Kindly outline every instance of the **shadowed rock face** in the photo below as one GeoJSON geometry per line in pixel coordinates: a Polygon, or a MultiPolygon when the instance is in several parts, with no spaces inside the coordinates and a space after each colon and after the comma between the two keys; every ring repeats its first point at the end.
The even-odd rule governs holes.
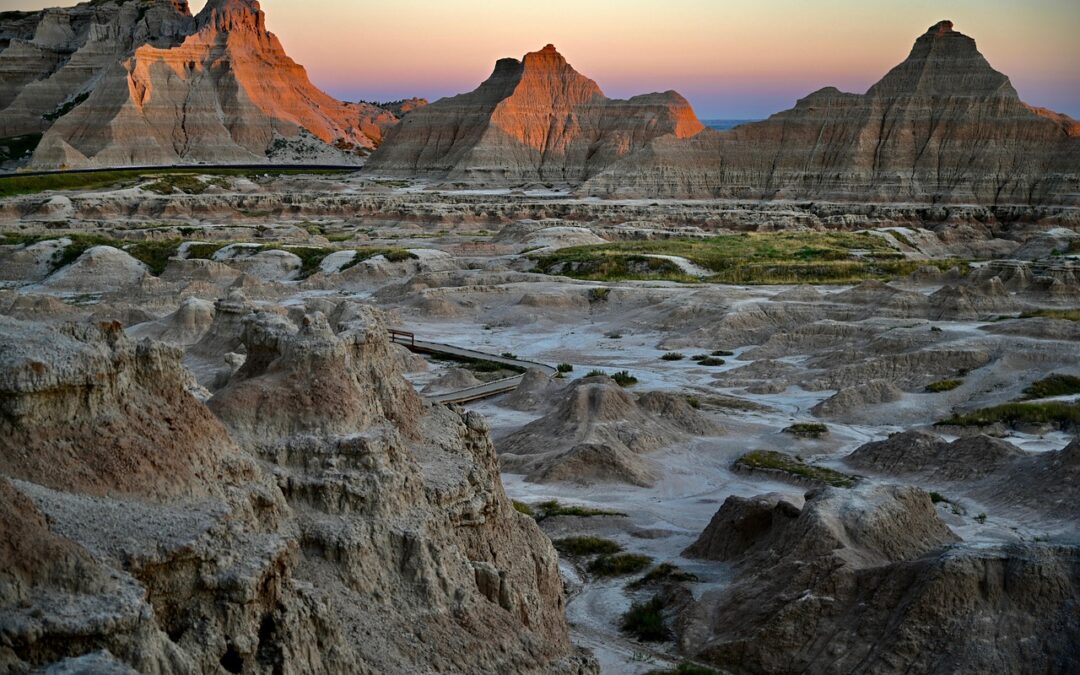
{"type": "Polygon", "coordinates": [[[527,54],[521,61],[509,58],[498,61],[491,76],[473,92],[444,99],[414,113],[388,135],[386,145],[372,156],[369,167],[378,173],[432,175],[457,180],[478,180],[494,182],[547,181],[581,181],[660,136],[691,137],[704,129],[685,99],[672,91],[619,100],[607,99],[595,82],[575,71],[551,44],[541,50],[527,54]]]}
{"type": "Polygon", "coordinates": [[[656,140],[646,150],[618,163],[586,185],[587,192],[709,197],[870,199],[992,203],[1067,202],[1076,191],[1076,175],[1080,162],[1080,142],[1075,121],[1052,112],[1036,109],[1022,102],[1006,76],[994,70],[976,48],[974,40],[954,30],[951,22],[941,21],[918,38],[908,58],[862,95],[826,87],[800,100],[794,108],[723,133],[707,131],[689,140],[666,138],[656,140]]]}
{"type": "MultiPolygon", "coordinates": [[[[80,90],[72,84],[67,93],[86,99],[57,119],[42,140],[31,163],[40,168],[170,164],[190,162],[230,163],[356,160],[380,142],[385,129],[397,121],[395,114],[372,105],[342,103],[320,91],[308,80],[306,71],[287,56],[276,36],[266,30],[264,14],[255,0],[211,0],[195,18],[190,17],[186,3],[159,2],[152,6],[158,14],[171,7],[177,18],[169,23],[159,22],[171,39],[153,40],[139,22],[133,28],[119,22],[106,31],[111,35],[110,50],[96,63],[95,80],[80,90]]],[[[137,11],[137,3],[128,2],[120,12],[137,11]]],[[[0,68],[10,50],[0,53],[0,68]]]]}

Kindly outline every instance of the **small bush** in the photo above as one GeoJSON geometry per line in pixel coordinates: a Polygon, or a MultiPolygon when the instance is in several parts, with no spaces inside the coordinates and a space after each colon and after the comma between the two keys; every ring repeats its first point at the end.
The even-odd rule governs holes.
{"type": "Polygon", "coordinates": [[[523,502],[516,500],[512,500],[512,505],[515,510],[521,513],[530,517],[535,517],[535,514],[532,508],[527,504],[523,502]]]}
{"type": "Polygon", "coordinates": [[[929,493],[932,503],[936,504],[941,503],[951,503],[949,499],[944,496],[940,493],[935,491],[929,493]]]}
{"type": "Polygon", "coordinates": [[[605,334],[605,337],[609,339],[620,339],[624,336],[620,332],[612,331],[605,334]]]}
{"type": "Polygon", "coordinates": [[[797,423],[783,429],[782,432],[805,438],[809,438],[818,439],[828,434],[828,428],[825,424],[819,423],[797,423]]]}
{"type": "Polygon", "coordinates": [[[964,427],[985,426],[1001,423],[1011,427],[1025,424],[1040,425],[1049,424],[1064,430],[1074,429],[1080,426],[1080,404],[1060,401],[1050,401],[1042,403],[1009,403],[977,410],[967,413],[958,413],[934,424],[941,426],[960,426],[964,427]]]}
{"type": "Polygon", "coordinates": [[[611,540],[593,536],[576,536],[557,539],[553,541],[553,545],[561,553],[574,556],[586,556],[602,554],[612,554],[621,552],[622,548],[619,544],[611,540]]]}
{"type": "Polygon", "coordinates": [[[598,369],[594,369],[590,371],[585,375],[586,378],[595,377],[607,377],[607,373],[598,369]]]}
{"type": "Polygon", "coordinates": [[[668,352],[659,357],[665,361],[677,361],[685,359],[685,355],[681,353],[677,352],[668,352]]]}
{"type": "Polygon", "coordinates": [[[518,360],[518,356],[512,352],[504,352],[499,355],[503,358],[513,360],[518,360]]]}
{"type": "Polygon", "coordinates": [[[975,516],[974,520],[975,519],[978,523],[983,524],[987,521],[987,515],[984,511],[975,516]]]}
{"type": "Polygon", "coordinates": [[[599,577],[622,576],[635,573],[643,570],[652,564],[652,558],[644,555],[628,553],[619,553],[602,555],[591,561],[587,568],[589,572],[599,577]]]}
{"type": "Polygon", "coordinates": [[[627,387],[632,386],[638,383],[638,379],[625,370],[614,373],[611,377],[620,387],[627,387]]]}
{"type": "Polygon", "coordinates": [[[698,354],[691,357],[691,360],[698,362],[701,362],[711,357],[706,354],[698,354]]]}
{"type": "Polygon", "coordinates": [[[538,522],[550,517],[561,516],[589,517],[608,516],[625,516],[625,513],[574,505],[563,505],[557,500],[548,500],[533,506],[534,516],[538,522]]]}
{"type": "Polygon", "coordinates": [[[709,356],[705,358],[698,361],[699,365],[706,366],[720,366],[725,364],[727,362],[723,359],[709,356]]]}
{"type": "Polygon", "coordinates": [[[695,409],[699,409],[703,406],[700,398],[696,396],[687,396],[686,399],[687,403],[691,407],[695,409]]]}
{"type": "Polygon", "coordinates": [[[607,300],[610,294],[611,288],[602,287],[600,288],[596,288],[590,289],[588,298],[590,302],[602,302],[607,300]]]}
{"type": "Polygon", "coordinates": [[[669,640],[673,637],[663,620],[663,601],[657,596],[644,603],[634,603],[628,611],[623,615],[620,626],[622,632],[631,635],[641,641],[652,642],[660,642],[669,640]]]}
{"type": "Polygon", "coordinates": [[[929,393],[937,393],[949,391],[955,389],[963,384],[963,380],[957,379],[948,379],[931,383],[926,386],[925,391],[929,393]]]}
{"type": "Polygon", "coordinates": [[[1036,399],[1076,394],[1080,393],[1080,377],[1055,373],[1033,383],[1024,390],[1024,399],[1036,399]]]}
{"type": "Polygon", "coordinates": [[[734,352],[727,350],[715,350],[711,352],[711,356],[718,357],[729,357],[734,355],[734,352]]]}
{"type": "Polygon", "coordinates": [[[670,563],[663,563],[654,568],[641,578],[627,585],[628,590],[639,590],[651,584],[673,582],[690,582],[699,580],[696,575],[684,571],[670,563]]]}
{"type": "Polygon", "coordinates": [[[560,373],[567,373],[572,372],[574,368],[572,364],[566,363],[559,363],[556,370],[560,373]]]}

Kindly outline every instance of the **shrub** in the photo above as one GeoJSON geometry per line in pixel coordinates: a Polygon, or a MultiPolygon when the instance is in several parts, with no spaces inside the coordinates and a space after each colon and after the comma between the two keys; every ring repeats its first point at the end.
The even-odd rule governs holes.
{"type": "Polygon", "coordinates": [[[1023,399],[1036,399],[1076,394],[1080,392],[1080,377],[1055,373],[1033,383],[1023,391],[1023,399]]]}
{"type": "Polygon", "coordinates": [[[625,516],[626,514],[621,512],[606,510],[574,505],[563,505],[557,500],[547,500],[536,505],[532,508],[535,513],[534,517],[538,522],[550,517],[561,516],[589,517],[606,516],[625,516]]]}
{"type": "Polygon", "coordinates": [[[638,383],[638,379],[631,374],[626,370],[615,372],[611,377],[620,387],[628,387],[638,383]]]}
{"type": "Polygon", "coordinates": [[[654,568],[641,578],[628,584],[627,588],[631,590],[639,590],[651,584],[670,582],[690,582],[699,580],[696,575],[684,571],[670,563],[662,563],[654,568]]]}
{"type": "Polygon", "coordinates": [[[559,363],[556,370],[560,373],[567,373],[572,372],[574,368],[572,364],[566,363],[559,363]]]}
{"type": "Polygon", "coordinates": [[[576,536],[557,539],[553,541],[555,548],[563,554],[575,556],[585,556],[603,554],[612,554],[621,552],[622,548],[619,544],[611,540],[593,536],[576,536]]]}
{"type": "Polygon", "coordinates": [[[1011,427],[1024,424],[1041,425],[1050,424],[1064,430],[1080,427],[1080,404],[1061,401],[1049,401],[1041,403],[1008,403],[964,413],[958,413],[936,423],[939,426],[960,426],[964,427],[985,426],[1001,423],[1011,427]]]}
{"type": "Polygon", "coordinates": [[[691,360],[698,362],[702,361],[706,359],[710,358],[709,355],[705,354],[698,354],[691,357],[691,360]]]}
{"type": "Polygon", "coordinates": [[[679,352],[668,352],[659,357],[663,360],[668,361],[677,361],[685,359],[685,355],[679,352]]]}
{"type": "Polygon", "coordinates": [[[936,504],[939,503],[951,503],[949,499],[945,497],[940,493],[935,491],[929,493],[932,503],[936,504]]]}
{"type": "Polygon", "coordinates": [[[589,563],[587,568],[589,572],[599,577],[622,576],[639,572],[652,564],[652,558],[644,555],[628,553],[602,554],[589,563]]]}
{"type": "Polygon", "coordinates": [[[696,396],[687,396],[686,399],[687,403],[691,407],[695,409],[700,409],[702,405],[701,399],[696,396]]]}
{"type": "Polygon", "coordinates": [[[825,424],[819,423],[797,423],[783,429],[782,432],[805,438],[811,438],[816,439],[828,434],[828,428],[825,424]]]}
{"type": "Polygon", "coordinates": [[[513,360],[518,360],[517,355],[512,352],[504,352],[499,355],[503,358],[513,360]]]}
{"type": "Polygon", "coordinates": [[[981,512],[974,518],[978,523],[983,524],[987,521],[987,515],[985,512],[981,512]]]}
{"type": "Polygon", "coordinates": [[[711,352],[712,356],[720,357],[729,356],[733,356],[734,352],[727,350],[715,350],[711,352]]]}
{"type": "Polygon", "coordinates": [[[610,294],[611,288],[602,287],[590,289],[588,297],[590,302],[599,302],[606,301],[610,294]]]}
{"type": "Polygon", "coordinates": [[[929,393],[937,393],[949,391],[955,389],[963,384],[963,380],[957,379],[948,379],[931,383],[926,386],[925,391],[929,393]]]}
{"type": "Polygon", "coordinates": [[[586,378],[593,377],[599,377],[601,376],[606,377],[608,373],[598,369],[594,369],[590,371],[585,375],[586,378]]]}
{"type": "Polygon", "coordinates": [[[857,482],[856,478],[828,468],[805,464],[801,459],[781,452],[764,450],[758,450],[747,453],[735,461],[735,466],[783,473],[812,481],[837,487],[850,488],[857,482]]]}
{"type": "Polygon", "coordinates": [[[527,504],[523,502],[516,500],[512,500],[512,505],[515,510],[521,513],[530,517],[535,517],[535,514],[532,508],[527,504]]]}
{"type": "Polygon", "coordinates": [[[726,363],[725,359],[712,357],[711,356],[702,359],[698,361],[699,365],[706,366],[720,366],[726,363]]]}
{"type": "Polygon", "coordinates": [[[620,339],[624,336],[620,332],[612,331],[605,334],[605,337],[609,339],[620,339]]]}
{"type": "Polygon", "coordinates": [[[628,611],[622,617],[620,628],[623,632],[633,636],[641,641],[658,642],[670,640],[673,636],[663,620],[663,602],[658,596],[654,597],[645,603],[634,603],[628,611]]]}

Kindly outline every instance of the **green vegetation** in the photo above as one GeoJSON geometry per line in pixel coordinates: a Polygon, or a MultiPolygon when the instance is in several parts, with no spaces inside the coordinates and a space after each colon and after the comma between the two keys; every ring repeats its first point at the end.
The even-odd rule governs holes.
{"type": "Polygon", "coordinates": [[[504,352],[500,354],[500,357],[507,359],[514,360],[518,359],[517,355],[512,352],[504,352]]]}
{"type": "MultiPolygon", "coordinates": [[[[147,179],[160,176],[184,174],[211,176],[236,176],[253,178],[266,175],[329,175],[352,172],[346,169],[333,169],[311,170],[280,168],[250,169],[209,168],[192,167],[188,168],[164,168],[160,170],[121,170],[85,171],[29,176],[16,175],[0,177],[0,197],[6,197],[52,190],[87,190],[100,189],[121,185],[132,185],[147,179]]],[[[1,147],[13,139],[0,140],[1,147]]],[[[24,146],[30,141],[23,141],[24,146]]]]}
{"type": "Polygon", "coordinates": [[[702,405],[701,399],[699,397],[690,395],[685,398],[689,406],[695,409],[701,409],[702,405]]]}
{"type": "MultiPolygon", "coordinates": [[[[381,255],[392,261],[415,258],[414,254],[404,249],[377,247],[369,247],[350,249],[342,249],[310,246],[269,244],[245,247],[248,254],[253,255],[263,251],[276,250],[286,251],[298,256],[301,260],[301,267],[299,278],[304,279],[319,271],[320,265],[325,258],[331,254],[341,251],[353,250],[357,254],[348,263],[342,266],[343,271],[365,260],[381,255]]],[[[193,243],[187,247],[187,257],[197,259],[211,259],[221,249],[229,245],[229,242],[193,243]]]]}
{"type": "Polygon", "coordinates": [[[724,365],[727,362],[723,359],[709,356],[696,361],[699,365],[712,367],[724,365]]]}
{"type": "Polygon", "coordinates": [[[696,362],[700,362],[712,357],[707,354],[698,354],[691,357],[691,361],[692,360],[696,362]]]}
{"type": "Polygon", "coordinates": [[[593,369],[586,374],[584,378],[597,377],[608,377],[607,373],[599,369],[593,369]]]}
{"type": "MultiPolygon", "coordinates": [[[[11,137],[0,139],[0,162],[5,162],[22,159],[33,153],[42,138],[42,134],[38,133],[11,137]]],[[[3,183],[0,181],[0,196],[7,196],[3,194],[3,183]]]]}
{"type": "Polygon", "coordinates": [[[1033,383],[1025,389],[1023,398],[1027,400],[1069,395],[1080,394],[1080,377],[1055,373],[1033,383]]]}
{"type": "Polygon", "coordinates": [[[929,393],[939,393],[949,391],[955,389],[963,384],[963,380],[957,379],[947,379],[928,384],[925,388],[925,391],[929,393]]]}
{"type": "MultiPolygon", "coordinates": [[[[93,234],[70,234],[63,237],[70,239],[72,243],[63,249],[58,250],[50,262],[54,270],[62,268],[72,263],[88,249],[98,246],[109,246],[124,250],[131,256],[147,265],[152,274],[158,275],[164,270],[170,257],[175,256],[180,244],[180,240],[145,241],[131,242],[93,234]]],[[[62,238],[55,235],[42,236],[34,235],[21,235],[6,233],[0,243],[6,245],[27,245],[62,238]]]]}
{"type": "Polygon", "coordinates": [[[1080,403],[1070,403],[1059,401],[1048,401],[1041,403],[1008,403],[981,409],[966,413],[957,413],[934,424],[941,426],[953,426],[972,427],[987,426],[1000,423],[1010,427],[1022,425],[1053,425],[1063,430],[1080,429],[1080,403]]]}
{"type": "Polygon", "coordinates": [[[670,563],[662,563],[654,568],[640,579],[634,581],[627,585],[628,590],[639,590],[653,584],[675,582],[690,582],[697,581],[698,577],[694,574],[683,571],[678,567],[670,563]]]}
{"type": "Polygon", "coordinates": [[[561,363],[557,365],[557,371],[560,373],[567,373],[572,372],[574,368],[572,364],[566,363],[561,363]]]}
{"type": "Polygon", "coordinates": [[[619,544],[611,540],[593,536],[576,536],[554,540],[553,544],[560,553],[573,556],[588,556],[602,554],[612,554],[621,552],[622,548],[619,544]]]}
{"type": "Polygon", "coordinates": [[[929,493],[932,503],[936,504],[941,503],[951,503],[949,499],[944,496],[940,493],[935,491],[932,491],[929,493]]]}
{"type": "Polygon", "coordinates": [[[966,267],[966,262],[955,260],[907,260],[884,239],[868,233],[828,232],[779,232],[775,233],[748,233],[704,238],[627,241],[567,248],[534,257],[539,271],[591,280],[661,279],[684,282],[700,280],[686,274],[669,260],[647,257],[651,255],[681,256],[714,273],[706,281],[735,284],[854,283],[868,279],[889,279],[908,274],[928,264],[943,268],[966,267]]]}
{"type": "Polygon", "coordinates": [[[664,604],[658,595],[643,603],[634,603],[631,607],[622,617],[620,628],[624,633],[631,635],[641,641],[652,642],[660,642],[672,639],[672,634],[664,623],[663,614],[664,604]]]}
{"type": "Polygon", "coordinates": [[[517,512],[521,513],[530,517],[535,517],[535,513],[533,509],[527,504],[523,502],[516,500],[512,500],[512,506],[517,512]]]}
{"type": "Polygon", "coordinates": [[[611,377],[619,386],[624,387],[632,386],[638,383],[638,379],[626,370],[615,372],[611,377]]]}
{"type": "Polygon", "coordinates": [[[824,467],[809,465],[798,458],[781,452],[764,450],[758,450],[747,453],[735,461],[735,466],[760,470],[777,471],[815,482],[837,487],[850,488],[858,481],[855,477],[824,467]]]}
{"type": "Polygon", "coordinates": [[[1046,318],[1073,321],[1080,321],[1080,308],[1070,308],[1068,309],[1042,309],[1030,311],[1021,314],[1021,318],[1046,318]]]}
{"type": "Polygon", "coordinates": [[[52,112],[42,115],[43,119],[50,122],[54,122],[65,115],[69,113],[89,98],[89,92],[83,92],[71,100],[64,103],[52,112]]]}
{"type": "Polygon", "coordinates": [[[534,517],[538,522],[551,517],[562,516],[585,517],[625,516],[625,513],[574,505],[565,505],[556,500],[547,500],[531,507],[534,512],[534,517]]]}
{"type": "Polygon", "coordinates": [[[617,331],[609,331],[611,332],[605,333],[605,337],[609,339],[621,339],[623,336],[623,334],[617,331]]]}
{"type": "Polygon", "coordinates": [[[622,576],[642,571],[652,564],[652,558],[644,555],[628,553],[602,554],[589,563],[587,570],[594,575],[602,577],[622,576]]]}
{"type": "Polygon", "coordinates": [[[606,301],[610,294],[611,288],[601,287],[603,288],[594,288],[589,290],[588,298],[590,302],[599,302],[606,301]]]}
{"type": "Polygon", "coordinates": [[[818,439],[826,435],[829,431],[827,425],[820,423],[797,423],[783,429],[782,432],[794,435],[798,437],[818,439]]]}
{"type": "Polygon", "coordinates": [[[195,174],[185,173],[164,175],[158,180],[143,187],[147,190],[162,195],[168,195],[178,192],[186,194],[202,194],[212,186],[224,187],[226,183],[222,177],[213,177],[205,181],[195,174]]]}
{"type": "Polygon", "coordinates": [[[685,359],[685,355],[679,352],[668,352],[659,357],[663,360],[668,361],[677,361],[685,359]]]}
{"type": "Polygon", "coordinates": [[[734,352],[729,350],[715,350],[711,352],[711,356],[718,357],[729,357],[734,355],[734,352]]]}
{"type": "Polygon", "coordinates": [[[978,523],[983,524],[987,521],[987,514],[984,512],[982,512],[977,515],[974,518],[978,523]]]}

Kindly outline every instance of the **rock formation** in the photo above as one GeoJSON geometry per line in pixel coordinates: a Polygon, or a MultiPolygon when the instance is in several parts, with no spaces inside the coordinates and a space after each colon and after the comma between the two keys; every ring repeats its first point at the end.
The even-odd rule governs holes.
{"type": "Polygon", "coordinates": [[[303,68],[288,57],[277,38],[266,30],[264,16],[256,0],[212,0],[193,18],[185,0],[154,0],[148,4],[131,0],[115,0],[41,12],[33,38],[16,38],[0,55],[0,69],[12,70],[17,96],[0,89],[0,136],[45,131],[30,164],[40,169],[195,163],[355,163],[381,141],[386,130],[398,120],[395,114],[370,104],[341,103],[311,85],[303,68]]]}
{"type": "Polygon", "coordinates": [[[1071,203],[1076,192],[1080,162],[1080,128],[1074,120],[1023,104],[1006,76],[992,69],[970,38],[954,30],[951,22],[942,20],[917,39],[909,57],[863,94],[845,93],[828,86],[801,99],[792,110],[724,132],[707,131],[687,140],[668,136],[652,140],[648,147],[620,161],[586,184],[583,191],[594,194],[700,197],[805,198],[846,200],[950,202],[998,204],[1071,203]]]}
{"type": "Polygon", "coordinates": [[[578,183],[658,137],[689,138],[705,129],[685,99],[673,91],[644,95],[625,100],[607,99],[596,83],[575,71],[551,44],[539,51],[528,53],[520,60],[509,58],[498,60],[492,75],[473,92],[443,99],[410,114],[402,124],[390,131],[381,149],[373,154],[367,166],[373,173],[399,175],[429,175],[452,180],[502,184],[528,182],[578,183]]]}
{"type": "Polygon", "coordinates": [[[1043,544],[964,546],[939,518],[928,494],[914,488],[890,486],[846,490],[832,488],[809,494],[802,509],[771,494],[750,500],[730,498],[687,554],[730,561],[736,572],[732,584],[705,592],[681,612],[676,622],[681,650],[692,657],[736,673],[924,672],[951,671],[1068,671],[1080,665],[1080,656],[1070,647],[1080,635],[1080,621],[1071,608],[1080,591],[1080,570],[1074,548],[1043,544]]]}

